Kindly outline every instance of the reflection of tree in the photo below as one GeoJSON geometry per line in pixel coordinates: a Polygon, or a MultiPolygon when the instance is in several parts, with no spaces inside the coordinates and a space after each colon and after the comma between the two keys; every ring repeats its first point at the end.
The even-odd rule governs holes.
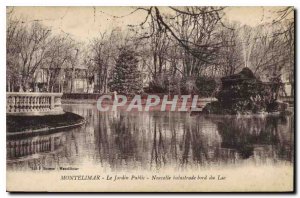
{"type": "Polygon", "coordinates": [[[108,165],[113,170],[127,169],[127,168],[131,169],[135,168],[136,164],[143,165],[145,164],[145,158],[146,156],[144,152],[149,152],[150,148],[146,146],[149,142],[149,138],[146,137],[145,130],[141,127],[140,122],[141,117],[137,116],[133,116],[129,113],[121,112],[100,112],[97,116],[97,120],[98,120],[95,124],[95,136],[96,160],[99,160],[102,166],[108,165]]]}
{"type": "Polygon", "coordinates": [[[97,154],[99,154],[99,159],[101,164],[103,164],[103,159],[107,160],[109,156],[108,157],[109,152],[109,148],[108,133],[109,119],[108,114],[102,114],[101,112],[97,112],[95,116],[97,117],[97,121],[94,126],[96,129],[95,137],[96,141],[96,150],[98,150],[97,154]]]}
{"type": "Polygon", "coordinates": [[[289,152],[286,148],[286,146],[291,144],[286,141],[284,136],[289,135],[288,133],[291,131],[290,127],[286,127],[287,121],[286,117],[269,116],[264,118],[258,117],[254,117],[248,118],[244,117],[239,119],[240,118],[223,118],[218,120],[217,124],[219,132],[222,137],[223,141],[221,146],[224,148],[228,148],[237,150],[239,154],[242,158],[248,158],[253,155],[254,147],[257,147],[259,145],[273,145],[277,156],[281,158],[285,156],[290,156],[289,152]]]}
{"type": "Polygon", "coordinates": [[[185,127],[183,130],[182,148],[183,150],[182,156],[182,160],[181,162],[182,166],[184,166],[188,164],[189,153],[190,149],[190,142],[191,138],[190,131],[189,129],[185,127]]]}
{"type": "Polygon", "coordinates": [[[134,153],[134,149],[136,148],[136,143],[133,137],[132,136],[132,130],[136,130],[136,128],[135,124],[131,122],[132,121],[123,115],[120,115],[120,120],[113,122],[112,126],[113,134],[115,134],[115,142],[119,152],[119,158],[127,160],[128,158],[133,157],[134,153]]]}
{"type": "Polygon", "coordinates": [[[193,127],[192,134],[192,140],[191,145],[192,143],[193,156],[193,160],[198,163],[202,164],[204,161],[208,159],[208,154],[210,149],[207,143],[206,141],[205,143],[205,138],[200,127],[200,123],[198,122],[197,121],[193,127]]]}
{"type": "Polygon", "coordinates": [[[155,120],[154,119],[154,124],[153,141],[153,145],[151,155],[151,159],[150,166],[152,167],[154,160],[157,169],[159,169],[164,165],[165,165],[167,160],[166,159],[165,155],[166,153],[165,149],[164,140],[162,136],[162,129],[160,124],[157,125],[157,121],[155,120]],[[158,134],[157,132],[158,130],[158,134]]]}
{"type": "Polygon", "coordinates": [[[214,129],[212,123],[207,124],[207,120],[202,119],[194,121],[186,121],[184,126],[182,142],[181,146],[182,150],[182,155],[181,166],[185,168],[188,164],[193,163],[196,165],[200,165],[209,164],[215,157],[219,148],[220,142],[219,136],[214,129]]]}
{"type": "Polygon", "coordinates": [[[138,156],[136,135],[135,137],[133,134],[138,134],[138,128],[135,119],[129,119],[128,116],[121,114],[123,113],[118,113],[119,115],[113,118],[108,114],[104,114],[100,120],[99,127],[98,148],[100,152],[100,158],[101,164],[103,159],[109,163],[112,169],[120,169],[124,163],[127,165],[133,163],[138,156]]]}
{"type": "Polygon", "coordinates": [[[175,124],[171,124],[170,128],[171,136],[170,148],[171,154],[175,160],[176,163],[178,158],[177,155],[177,137],[178,129],[174,127],[176,126],[175,124]]]}

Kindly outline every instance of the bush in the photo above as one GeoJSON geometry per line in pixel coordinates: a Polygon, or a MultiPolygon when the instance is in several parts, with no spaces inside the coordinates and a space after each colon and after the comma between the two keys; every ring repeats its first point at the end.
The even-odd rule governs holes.
{"type": "Polygon", "coordinates": [[[184,77],[181,79],[180,86],[181,94],[187,95],[188,94],[195,94],[197,90],[195,83],[195,78],[193,77],[184,77]]]}
{"type": "Polygon", "coordinates": [[[160,76],[156,76],[152,81],[150,81],[148,90],[146,90],[150,93],[167,93],[168,91],[168,79],[166,75],[158,75],[160,76]]]}
{"type": "Polygon", "coordinates": [[[230,114],[247,114],[265,112],[272,112],[283,111],[287,108],[286,104],[281,104],[277,102],[274,96],[277,90],[277,83],[263,83],[258,79],[256,79],[251,70],[245,67],[240,73],[225,77],[222,78],[222,88],[218,93],[216,97],[218,100],[217,102],[207,105],[204,109],[204,113],[230,114]]]}
{"type": "Polygon", "coordinates": [[[170,76],[167,74],[163,74],[156,76],[151,82],[150,80],[149,86],[147,90],[148,93],[162,93],[169,94],[167,93],[174,94],[179,94],[180,92],[180,77],[178,76],[170,76]]]}
{"type": "Polygon", "coordinates": [[[215,90],[217,86],[217,82],[212,78],[206,77],[197,77],[199,78],[191,77],[185,77],[181,78],[180,76],[170,76],[166,74],[162,74],[162,75],[156,77],[149,83],[149,87],[147,88],[147,92],[150,93],[161,93],[180,94],[184,95],[191,94],[199,94],[201,98],[202,97],[211,97],[215,90]]]}
{"type": "Polygon", "coordinates": [[[202,76],[197,78],[195,83],[197,90],[198,94],[202,97],[211,97],[214,92],[215,91],[217,87],[217,83],[215,79],[208,77],[202,76]]]}

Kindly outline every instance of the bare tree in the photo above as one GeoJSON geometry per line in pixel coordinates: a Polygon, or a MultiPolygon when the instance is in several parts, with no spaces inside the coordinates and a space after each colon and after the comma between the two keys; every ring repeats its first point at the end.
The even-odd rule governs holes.
{"type": "Polygon", "coordinates": [[[19,79],[21,74],[20,75],[19,68],[19,57],[21,46],[21,38],[23,38],[25,33],[25,28],[21,20],[15,17],[14,18],[14,14],[13,9],[9,9],[7,14],[6,41],[6,55],[7,73],[6,77],[7,79],[7,83],[8,91],[16,91],[17,87],[18,89],[20,85],[19,79]]]}
{"type": "Polygon", "coordinates": [[[51,43],[48,43],[49,47],[49,49],[47,53],[45,58],[46,60],[44,64],[44,66],[47,71],[47,91],[53,91],[55,85],[59,85],[58,86],[59,91],[63,89],[64,81],[63,74],[64,76],[64,71],[65,71],[69,68],[71,68],[76,60],[73,60],[77,58],[75,53],[74,52],[76,49],[76,45],[74,41],[68,37],[64,35],[59,35],[54,37],[51,39],[51,43]]]}
{"type": "Polygon", "coordinates": [[[50,41],[51,30],[48,29],[37,22],[34,22],[25,29],[23,34],[20,35],[19,54],[21,77],[20,90],[25,89],[27,92],[30,88],[30,83],[35,83],[31,81],[35,72],[39,67],[45,63],[45,59],[47,52],[49,48],[48,44],[50,41]]]}
{"type": "Polygon", "coordinates": [[[249,56],[249,60],[254,73],[259,75],[267,73],[269,78],[274,77],[280,77],[283,68],[293,67],[293,65],[287,65],[288,63],[289,54],[291,53],[287,38],[285,34],[277,33],[286,27],[286,26],[279,23],[275,25],[268,25],[260,26],[255,28],[255,35],[252,39],[252,44],[253,46],[250,52],[249,56]]]}
{"type": "Polygon", "coordinates": [[[110,74],[112,70],[116,60],[119,46],[121,43],[122,38],[118,31],[114,30],[109,33],[105,32],[106,33],[100,33],[100,36],[98,38],[94,38],[89,45],[90,53],[86,58],[85,62],[89,62],[89,71],[92,72],[96,75],[97,84],[99,85],[99,89],[96,91],[103,93],[107,93],[108,91],[108,82],[111,77],[110,74]]]}
{"type": "Polygon", "coordinates": [[[209,67],[209,71],[211,76],[226,76],[234,74],[235,72],[244,66],[243,51],[243,42],[241,37],[240,39],[240,28],[241,28],[239,23],[234,23],[232,24],[226,24],[229,28],[219,27],[219,38],[224,44],[224,46],[220,49],[219,54],[220,52],[219,58],[215,61],[219,61],[218,63],[213,65],[209,67]]]}

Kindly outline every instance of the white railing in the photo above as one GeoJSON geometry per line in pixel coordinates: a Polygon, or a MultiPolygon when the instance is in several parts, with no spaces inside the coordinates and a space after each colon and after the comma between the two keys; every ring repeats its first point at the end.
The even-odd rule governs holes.
{"type": "Polygon", "coordinates": [[[54,115],[63,114],[64,112],[61,106],[61,101],[62,93],[56,93],[24,92],[7,92],[6,95],[6,111],[7,115],[18,115],[22,116],[43,115],[54,115]]]}

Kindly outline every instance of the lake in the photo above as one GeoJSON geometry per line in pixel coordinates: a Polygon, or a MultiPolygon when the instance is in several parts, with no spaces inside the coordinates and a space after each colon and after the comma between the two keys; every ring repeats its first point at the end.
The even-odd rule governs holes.
{"type": "Polygon", "coordinates": [[[141,170],[146,171],[158,171],[170,168],[177,171],[211,169],[221,169],[225,167],[252,167],[284,165],[292,166],[294,159],[294,116],[207,116],[199,115],[192,116],[187,112],[127,112],[123,111],[111,112],[99,112],[95,105],[88,104],[84,105],[63,105],[64,110],[78,114],[86,118],[86,124],[78,128],[51,134],[9,139],[7,143],[7,170],[12,171],[20,170],[25,171],[58,169],[62,167],[68,168],[97,167],[104,171],[115,172],[129,172],[141,170]]]}

